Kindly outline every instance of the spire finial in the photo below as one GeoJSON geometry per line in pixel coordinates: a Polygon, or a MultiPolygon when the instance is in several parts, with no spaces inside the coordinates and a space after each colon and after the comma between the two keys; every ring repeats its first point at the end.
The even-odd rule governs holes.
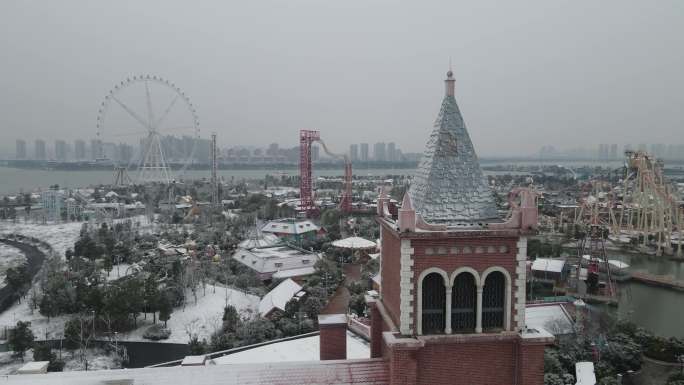
{"type": "Polygon", "coordinates": [[[445,81],[445,90],[446,96],[454,96],[455,94],[455,80],[453,77],[452,65],[451,60],[451,56],[449,59],[449,69],[447,73],[447,78],[445,81]]]}

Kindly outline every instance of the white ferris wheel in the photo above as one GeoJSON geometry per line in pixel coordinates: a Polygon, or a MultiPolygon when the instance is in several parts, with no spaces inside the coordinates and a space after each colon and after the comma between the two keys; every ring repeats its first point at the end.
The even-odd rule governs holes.
{"type": "Polygon", "coordinates": [[[115,167],[137,172],[137,183],[156,182],[168,183],[183,176],[189,165],[195,161],[197,144],[199,137],[199,120],[195,108],[186,94],[173,83],[159,76],[145,75],[138,75],[126,79],[115,85],[106,95],[98,111],[96,140],[91,145],[94,157],[100,161],[111,162],[115,167]]]}

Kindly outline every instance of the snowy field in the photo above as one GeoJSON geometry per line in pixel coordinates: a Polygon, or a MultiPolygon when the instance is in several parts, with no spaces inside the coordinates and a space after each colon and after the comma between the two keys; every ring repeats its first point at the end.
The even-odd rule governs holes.
{"type": "Polygon", "coordinates": [[[21,265],[26,262],[26,258],[24,254],[18,249],[12,246],[0,242],[0,287],[4,286],[5,275],[6,269],[17,267],[21,265]]]}
{"type": "MultiPolygon", "coordinates": [[[[229,364],[261,363],[268,362],[314,361],[320,360],[320,341],[319,336],[308,337],[266,345],[213,359],[215,363],[220,365],[229,364]]],[[[368,342],[348,331],[347,334],[347,359],[366,359],[370,358],[370,348],[368,342]]]]}
{"type": "MultiPolygon", "coordinates": [[[[0,222],[0,235],[14,233],[38,239],[51,245],[54,251],[62,257],[64,257],[65,251],[70,248],[73,249],[75,243],[78,239],[82,227],[84,222],[50,223],[45,224],[29,222],[24,222],[19,219],[16,223],[6,220],[0,222]]],[[[133,222],[134,229],[138,229],[142,233],[151,232],[155,230],[158,225],[151,222],[143,215],[127,218],[115,219],[114,223],[124,222],[129,220],[133,222]]]]}
{"type": "MultiPolygon", "coordinates": [[[[208,340],[213,332],[221,326],[223,313],[226,302],[226,288],[207,285],[205,295],[202,289],[198,288],[196,305],[191,291],[186,292],[187,303],[184,307],[174,308],[166,327],[172,332],[169,338],[157,342],[168,343],[187,343],[189,339],[188,332],[198,335],[200,340],[204,338],[208,340]]],[[[31,322],[31,328],[37,339],[44,340],[47,332],[48,339],[59,338],[63,336],[64,324],[71,316],[65,315],[54,317],[49,320],[40,314],[37,309],[32,311],[27,300],[23,299],[21,303],[16,303],[0,315],[0,328],[11,327],[19,320],[31,322]]],[[[260,299],[256,296],[243,293],[239,291],[227,289],[228,303],[232,305],[244,316],[250,317],[256,313],[260,299]]],[[[147,320],[141,315],[138,319],[138,328],[129,332],[119,334],[119,341],[149,341],[142,337],[146,329],[152,325],[152,314],[147,314],[147,320]]]]}
{"type": "Polygon", "coordinates": [[[82,222],[77,222],[50,224],[46,225],[28,222],[26,223],[19,221],[15,224],[10,221],[0,221],[0,234],[11,234],[13,233],[35,238],[44,241],[52,246],[53,250],[58,254],[63,257],[65,252],[68,248],[72,248],[79,235],[82,226],[82,222]]]}
{"type": "MultiPolygon", "coordinates": [[[[169,343],[186,343],[190,340],[188,333],[197,334],[200,340],[205,339],[209,341],[211,334],[221,327],[223,312],[226,302],[226,296],[229,304],[234,306],[240,314],[246,317],[252,317],[257,311],[260,298],[257,296],[246,294],[236,290],[228,289],[218,286],[206,285],[206,293],[200,286],[197,291],[197,303],[195,303],[193,295],[190,291],[186,292],[186,303],[185,307],[174,308],[170,319],[167,323],[167,328],[172,331],[169,339],[159,341],[169,343]]],[[[119,340],[126,341],[149,341],[142,338],[145,329],[151,325],[152,318],[150,313],[146,321],[139,317],[138,325],[145,324],[132,332],[119,334],[119,340]]]]}
{"type": "MultiPolygon", "coordinates": [[[[93,370],[116,369],[120,368],[117,358],[113,355],[108,355],[103,349],[88,349],[86,355],[88,362],[88,369],[93,370]]],[[[0,352],[0,375],[6,375],[15,374],[17,370],[27,363],[33,361],[33,350],[28,350],[24,358],[24,362],[17,358],[12,358],[12,352],[0,352]]],[[[62,354],[62,359],[65,363],[64,371],[79,371],[85,369],[85,365],[78,357],[78,352],[75,356],[63,349],[62,354]]],[[[53,352],[59,356],[58,350],[54,350],[53,352]]]]}

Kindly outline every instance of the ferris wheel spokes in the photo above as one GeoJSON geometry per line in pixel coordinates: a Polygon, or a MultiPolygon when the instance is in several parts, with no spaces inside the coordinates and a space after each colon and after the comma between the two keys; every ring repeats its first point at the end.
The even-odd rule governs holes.
{"type": "MultiPolygon", "coordinates": [[[[137,145],[139,151],[134,152],[140,156],[130,156],[126,157],[118,155],[119,161],[123,158],[129,170],[134,164],[138,165],[138,183],[159,182],[168,183],[173,179],[171,167],[168,161],[181,164],[179,173],[183,173],[189,164],[193,161],[199,134],[199,121],[194,107],[187,96],[174,84],[160,77],[147,75],[128,78],[115,86],[106,96],[98,115],[97,134],[99,141],[104,137],[105,118],[112,99],[127,114],[145,129],[144,133],[132,131],[108,135],[114,137],[140,135],[141,139],[137,145]],[[131,88],[135,83],[144,85],[144,102],[147,113],[139,114],[121,99],[130,101],[130,98],[122,98],[121,93],[123,89],[131,88]],[[157,90],[169,90],[173,95],[170,101],[161,114],[156,115],[152,98],[153,94],[158,95],[157,90]],[[189,116],[191,124],[183,124],[183,116],[176,114],[174,108],[180,98],[184,102],[186,120],[189,116]],[[181,119],[177,124],[167,128],[162,126],[169,116],[173,109],[175,117],[181,119]],[[183,144],[179,147],[177,137],[167,134],[173,131],[182,131],[183,144]],[[152,85],[161,86],[152,90],[152,85]],[[186,144],[189,137],[192,145],[186,144]]],[[[141,97],[141,92],[127,95],[141,97]]]]}

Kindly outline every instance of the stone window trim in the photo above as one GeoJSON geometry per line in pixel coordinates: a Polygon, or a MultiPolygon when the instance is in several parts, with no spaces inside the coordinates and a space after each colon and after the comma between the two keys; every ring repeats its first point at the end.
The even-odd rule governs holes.
{"type": "MultiPolygon", "coordinates": [[[[451,309],[450,303],[451,299],[451,285],[448,285],[449,279],[448,275],[443,269],[432,267],[422,271],[419,276],[417,282],[417,295],[414,297],[417,303],[416,320],[416,331],[420,336],[422,333],[422,317],[423,313],[422,294],[423,281],[430,273],[436,273],[440,275],[447,290],[446,291],[447,313],[448,315],[451,309]]],[[[450,333],[450,324],[445,322],[446,328],[450,333]]]]}
{"type": "MultiPolygon", "coordinates": [[[[488,275],[493,272],[501,272],[505,278],[504,317],[504,331],[511,331],[511,310],[512,282],[510,274],[505,268],[498,266],[492,266],[483,271],[481,278],[481,283],[484,284],[488,275]]],[[[481,300],[482,296],[482,287],[478,287],[478,317],[481,318],[482,312],[482,304],[481,300]]],[[[479,325],[481,329],[481,323],[479,325]]]]}
{"type": "Polygon", "coordinates": [[[482,333],[482,304],[483,286],[486,279],[489,274],[496,271],[502,273],[505,278],[504,324],[504,332],[511,331],[511,306],[512,282],[510,274],[505,268],[498,266],[492,266],[484,270],[480,275],[474,268],[467,266],[463,266],[453,271],[450,275],[442,269],[434,267],[428,268],[422,271],[419,276],[416,283],[417,293],[415,297],[416,301],[416,335],[423,335],[422,330],[422,288],[424,278],[429,274],[436,273],[442,276],[445,285],[446,295],[446,311],[445,334],[452,334],[451,325],[452,288],[456,277],[463,272],[467,272],[473,275],[475,279],[477,294],[476,326],[475,333],[478,334],[482,333]]]}
{"type": "Polygon", "coordinates": [[[489,255],[504,254],[508,254],[510,250],[509,246],[504,244],[492,245],[475,245],[451,246],[429,247],[425,247],[423,250],[423,256],[436,256],[459,255],[485,254],[489,255]]]}

